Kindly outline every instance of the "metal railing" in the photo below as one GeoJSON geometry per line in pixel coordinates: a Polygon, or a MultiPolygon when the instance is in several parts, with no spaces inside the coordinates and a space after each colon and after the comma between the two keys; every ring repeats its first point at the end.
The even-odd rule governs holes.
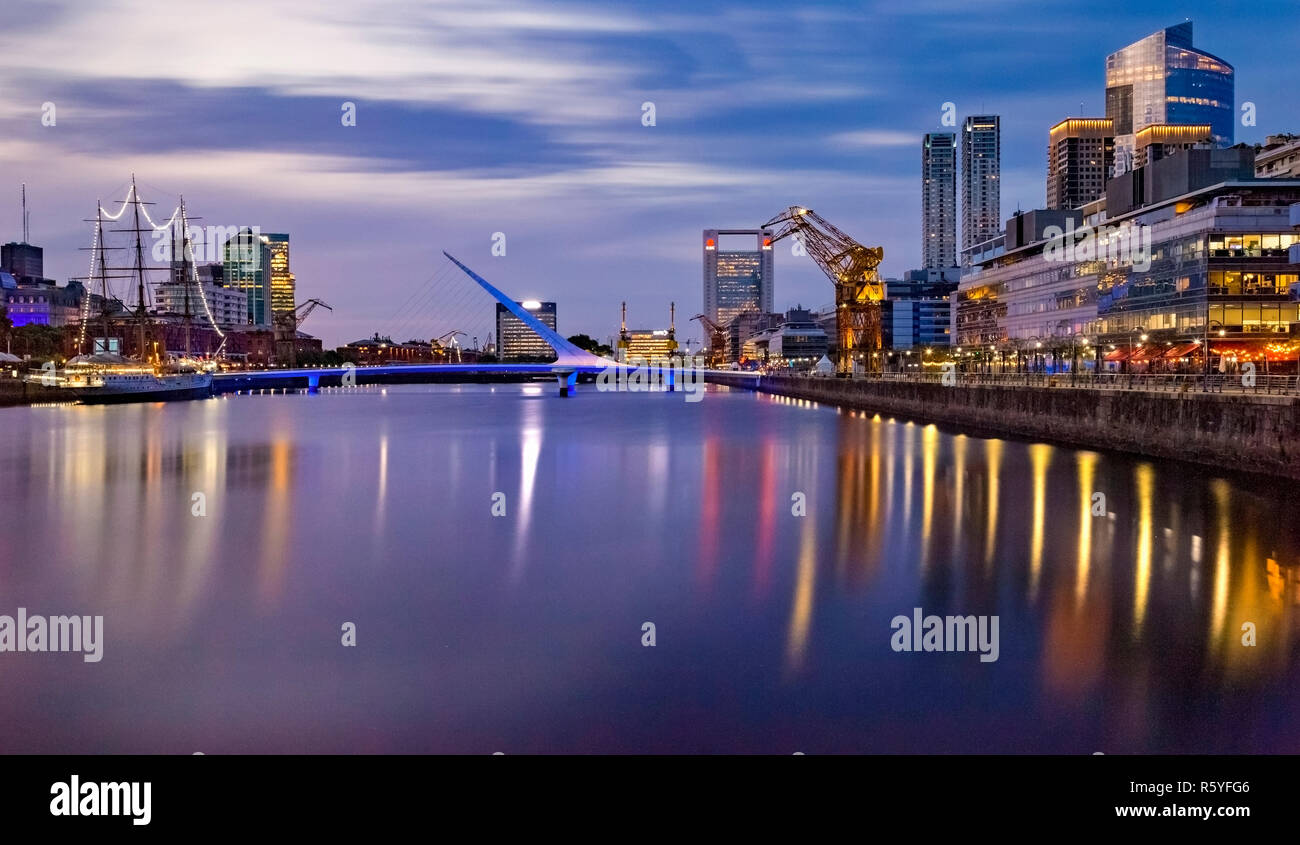
{"type": "MultiPolygon", "coordinates": [[[[956,386],[1027,386],[1058,389],[1123,390],[1180,393],[1203,392],[1289,395],[1300,395],[1300,378],[1294,375],[1200,374],[1196,373],[1132,374],[1106,372],[1054,373],[999,373],[955,371],[947,374],[932,371],[923,373],[897,373],[893,372],[857,374],[851,377],[859,381],[890,381],[949,384],[956,386]]],[[[810,374],[770,373],[799,378],[835,378],[810,374]]]]}

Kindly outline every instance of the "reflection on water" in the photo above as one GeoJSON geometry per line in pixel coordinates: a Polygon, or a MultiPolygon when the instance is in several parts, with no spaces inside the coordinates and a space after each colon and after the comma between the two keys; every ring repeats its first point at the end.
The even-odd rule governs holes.
{"type": "Polygon", "coordinates": [[[1070,752],[1300,751],[1300,664],[1297,659],[1300,552],[1293,485],[1050,445],[975,437],[799,400],[714,389],[700,404],[670,396],[584,392],[563,401],[534,386],[410,386],[116,408],[41,408],[0,410],[0,503],[7,527],[0,562],[1,613],[104,614],[106,651],[97,665],[63,654],[0,653],[0,751],[460,751],[1070,752]],[[920,606],[926,614],[1000,616],[1000,660],[983,664],[971,653],[893,653],[888,620],[920,606]],[[642,622],[656,623],[657,646],[640,646],[642,622]],[[342,623],[357,624],[357,647],[340,645],[342,623]],[[493,515],[493,494],[505,494],[505,516],[493,515]]]}

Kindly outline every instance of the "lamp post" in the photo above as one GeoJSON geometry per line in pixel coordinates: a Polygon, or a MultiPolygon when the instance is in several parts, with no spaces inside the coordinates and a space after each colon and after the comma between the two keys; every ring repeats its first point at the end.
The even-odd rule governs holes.
{"type": "Polygon", "coordinates": [[[1030,361],[1029,372],[1037,371],[1039,350],[1042,348],[1042,340],[1038,336],[1034,335],[1026,339],[1026,344],[1027,348],[1032,349],[1030,361]]]}
{"type": "Polygon", "coordinates": [[[1222,323],[1217,320],[1209,320],[1207,314],[1207,320],[1205,324],[1203,357],[1204,355],[1204,389],[1208,390],[1210,371],[1210,356],[1211,352],[1210,341],[1210,331],[1212,325],[1218,325],[1220,328],[1218,333],[1220,338],[1227,335],[1222,323]]]}
{"type": "Polygon", "coordinates": [[[1125,362],[1131,375],[1133,368],[1133,356],[1135,353],[1136,342],[1139,337],[1144,345],[1149,338],[1143,326],[1136,326],[1130,333],[1130,349],[1128,358],[1125,362]]]}
{"type": "Polygon", "coordinates": [[[1088,338],[1083,332],[1074,332],[1071,338],[1071,381],[1074,382],[1078,365],[1078,350],[1077,341],[1082,338],[1082,344],[1085,349],[1091,344],[1088,338]]]}

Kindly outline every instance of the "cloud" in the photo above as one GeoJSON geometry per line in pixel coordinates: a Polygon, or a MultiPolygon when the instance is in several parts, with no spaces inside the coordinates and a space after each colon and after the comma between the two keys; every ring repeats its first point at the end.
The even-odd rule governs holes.
{"type": "Polygon", "coordinates": [[[833,134],[828,140],[832,144],[847,148],[896,147],[914,147],[919,145],[923,133],[892,130],[868,129],[833,134]]]}

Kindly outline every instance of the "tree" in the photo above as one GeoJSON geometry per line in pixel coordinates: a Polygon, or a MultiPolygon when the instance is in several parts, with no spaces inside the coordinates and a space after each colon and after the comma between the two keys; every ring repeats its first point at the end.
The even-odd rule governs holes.
{"type": "Polygon", "coordinates": [[[611,347],[601,344],[596,340],[585,334],[578,334],[567,338],[568,341],[578,347],[599,356],[609,357],[612,356],[613,351],[611,347]]]}

